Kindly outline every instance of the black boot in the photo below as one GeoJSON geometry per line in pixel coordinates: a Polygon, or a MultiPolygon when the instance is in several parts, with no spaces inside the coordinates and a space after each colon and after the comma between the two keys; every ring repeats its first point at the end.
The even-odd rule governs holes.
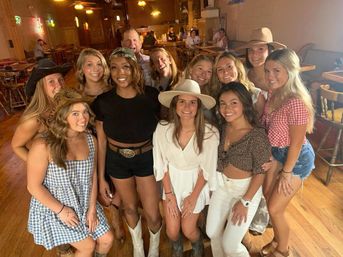
{"type": "Polygon", "coordinates": [[[204,250],[203,237],[201,231],[200,234],[199,239],[194,242],[191,242],[192,248],[192,250],[191,257],[203,257],[204,255],[204,250]]]}
{"type": "Polygon", "coordinates": [[[183,235],[179,234],[178,240],[174,241],[171,241],[172,247],[172,257],[182,257],[183,255],[183,241],[182,236],[183,235]]]}

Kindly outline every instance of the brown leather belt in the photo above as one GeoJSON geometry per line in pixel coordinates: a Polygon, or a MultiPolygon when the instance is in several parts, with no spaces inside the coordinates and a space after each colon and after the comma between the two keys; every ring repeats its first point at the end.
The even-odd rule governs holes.
{"type": "Polygon", "coordinates": [[[152,143],[150,140],[149,142],[148,142],[142,146],[138,147],[122,148],[114,145],[110,143],[108,143],[108,145],[111,150],[120,154],[124,157],[127,158],[131,158],[135,157],[135,156],[149,151],[153,148],[152,143]]]}

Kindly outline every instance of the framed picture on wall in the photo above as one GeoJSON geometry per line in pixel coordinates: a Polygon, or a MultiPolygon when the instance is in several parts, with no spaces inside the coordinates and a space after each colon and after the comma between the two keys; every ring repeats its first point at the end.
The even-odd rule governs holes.
{"type": "Polygon", "coordinates": [[[244,2],[244,0],[228,0],[228,4],[238,4],[244,2]]]}

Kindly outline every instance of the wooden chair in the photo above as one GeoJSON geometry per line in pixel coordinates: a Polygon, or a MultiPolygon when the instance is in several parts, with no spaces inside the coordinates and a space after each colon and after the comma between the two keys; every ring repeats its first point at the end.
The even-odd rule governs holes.
{"type": "Polygon", "coordinates": [[[317,115],[317,119],[321,121],[327,125],[327,130],[319,144],[316,154],[329,166],[325,183],[327,185],[329,184],[331,179],[334,167],[343,166],[343,146],[342,141],[343,119],[343,92],[338,92],[331,90],[329,85],[320,85],[321,110],[322,109],[321,115],[317,115]],[[331,132],[336,130],[337,132],[336,139],[333,147],[325,148],[324,147],[331,132]]]}
{"type": "Polygon", "coordinates": [[[15,108],[19,107],[23,107],[27,105],[26,96],[24,90],[25,83],[23,82],[18,82],[19,72],[0,72],[0,79],[6,91],[6,95],[8,96],[9,106],[11,110],[11,111],[15,108]]]}
{"type": "Polygon", "coordinates": [[[8,115],[10,114],[8,110],[7,109],[8,102],[6,96],[6,89],[1,80],[0,81],[0,107],[4,112],[7,116],[8,115]]]}

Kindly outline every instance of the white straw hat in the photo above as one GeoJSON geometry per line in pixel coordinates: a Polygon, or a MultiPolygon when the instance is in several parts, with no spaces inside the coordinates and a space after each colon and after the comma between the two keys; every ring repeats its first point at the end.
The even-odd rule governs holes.
{"type": "Polygon", "coordinates": [[[159,100],[161,104],[169,108],[172,100],[175,96],[182,95],[182,94],[191,95],[196,97],[200,99],[203,105],[208,109],[210,109],[214,107],[216,103],[215,99],[213,97],[203,94],[201,94],[201,91],[199,85],[196,81],[189,79],[185,79],[178,83],[173,90],[161,92],[158,97],[159,100]]]}

